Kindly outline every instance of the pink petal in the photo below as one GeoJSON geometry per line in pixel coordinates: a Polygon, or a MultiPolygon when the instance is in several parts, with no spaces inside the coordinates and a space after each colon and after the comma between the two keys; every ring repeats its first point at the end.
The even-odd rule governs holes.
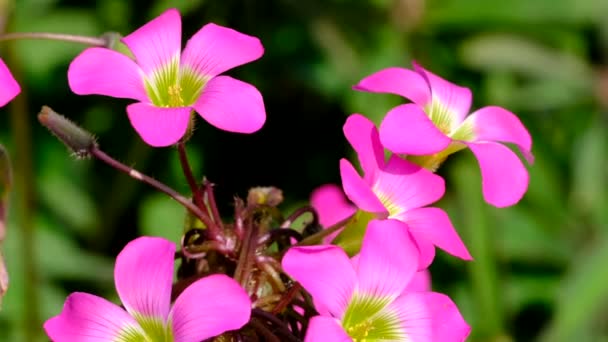
{"type": "Polygon", "coordinates": [[[426,79],[430,87],[433,100],[449,111],[453,123],[457,125],[464,121],[465,118],[469,112],[472,100],[472,92],[467,88],[456,85],[426,70],[414,62],[414,69],[422,76],[426,79]]]}
{"type": "Polygon", "coordinates": [[[314,301],[330,312],[333,316],[338,318],[342,316],[352,295],[356,282],[355,272],[346,253],[341,248],[331,245],[323,246],[293,247],[289,249],[283,257],[282,264],[284,271],[303,286],[306,291],[313,297],[314,301]]]}
{"type": "Polygon", "coordinates": [[[358,260],[358,270],[359,290],[376,298],[387,297],[398,297],[412,278],[418,267],[418,250],[407,231],[407,226],[398,220],[373,220],[369,222],[362,244],[358,260]]]}
{"type": "Polygon", "coordinates": [[[189,39],[183,52],[181,61],[183,66],[187,66],[193,69],[197,73],[206,76],[214,77],[226,71],[235,67],[258,59],[263,55],[264,49],[259,39],[255,37],[244,34],[229,28],[210,23],[201,28],[196,34],[189,39]]]}
{"type": "Polygon", "coordinates": [[[412,279],[406,287],[405,291],[412,292],[426,292],[431,290],[431,275],[429,269],[424,269],[416,272],[412,279]]]}
{"type": "Polygon", "coordinates": [[[472,258],[463,242],[454,228],[447,214],[442,209],[430,207],[415,209],[407,212],[404,220],[410,228],[410,232],[416,237],[422,236],[427,240],[431,242],[436,246],[455,256],[465,260],[472,260],[472,258]]]}
{"type": "Polygon", "coordinates": [[[489,142],[480,142],[476,143],[467,143],[467,144],[476,157],[480,166],[482,178],[482,189],[485,201],[496,207],[506,207],[516,204],[524,195],[528,187],[529,177],[527,170],[521,161],[515,153],[505,146],[499,143],[489,142]]]}
{"type": "Polygon", "coordinates": [[[311,195],[311,205],[314,207],[318,214],[320,223],[325,228],[329,227],[341,221],[354,214],[356,210],[356,207],[348,201],[344,193],[340,187],[334,184],[325,184],[315,189],[311,195]]]}
{"type": "Polygon", "coordinates": [[[340,159],[340,170],[342,181],[342,186],[347,197],[361,210],[385,216],[388,212],[382,203],[374,193],[371,188],[358,174],[350,162],[345,159],[340,159]]]}
{"type": "Polygon", "coordinates": [[[117,292],[124,306],[131,315],[136,315],[165,321],[169,313],[173,275],[175,245],[164,238],[146,237],[140,237],[128,243],[117,256],[114,274],[117,292]]]}
{"type": "Polygon", "coordinates": [[[424,155],[436,153],[441,151],[448,147],[452,140],[439,130],[422,109],[418,105],[412,104],[404,104],[391,109],[384,118],[380,126],[380,139],[383,146],[393,152],[401,154],[424,155]]]}
{"type": "Polygon", "coordinates": [[[346,138],[357,153],[362,169],[367,176],[379,167],[384,167],[384,150],[380,142],[378,130],[372,121],[365,117],[359,114],[353,114],[348,117],[346,122],[342,128],[346,138]]]}
{"type": "Polygon", "coordinates": [[[212,125],[220,129],[231,132],[244,133],[252,133],[260,129],[263,125],[266,118],[266,114],[263,100],[259,91],[252,85],[232,78],[227,76],[219,76],[210,80],[206,85],[200,97],[193,107],[202,117],[212,125]]]}
{"type": "Polygon", "coordinates": [[[128,47],[135,57],[137,62],[147,76],[175,59],[179,60],[181,49],[181,18],[179,12],[175,9],[169,9],[159,16],[125,37],[121,39],[128,47]]]}
{"type": "Polygon", "coordinates": [[[10,71],[3,61],[0,58],[0,107],[5,105],[20,93],[21,89],[19,85],[12,75],[10,71]]]}
{"type": "Polygon", "coordinates": [[[533,157],[531,153],[532,142],[530,134],[516,115],[500,107],[492,106],[479,109],[474,113],[467,117],[466,121],[472,121],[475,133],[475,141],[492,141],[512,143],[516,145],[529,162],[533,163],[533,157]]]}
{"type": "Polygon", "coordinates": [[[217,336],[227,331],[239,329],[249,321],[251,312],[251,301],[244,289],[233,279],[221,274],[207,276],[198,280],[186,288],[176,300],[171,312],[170,319],[172,323],[175,342],[196,342],[217,336]]]}
{"type": "Polygon", "coordinates": [[[128,116],[133,127],[144,141],[151,146],[158,147],[162,147],[172,145],[178,142],[184,136],[190,122],[190,117],[192,109],[188,107],[157,107],[151,104],[141,102],[127,106],[127,110],[128,116]]]}
{"type": "Polygon", "coordinates": [[[418,270],[421,271],[426,269],[430,266],[434,259],[435,255],[435,248],[434,244],[425,238],[424,236],[412,234],[413,239],[417,246],[419,251],[419,261],[418,270]]]}
{"type": "Polygon", "coordinates": [[[394,154],[389,160],[385,168],[381,172],[377,172],[374,180],[373,191],[377,196],[385,199],[385,205],[388,201],[394,209],[391,213],[391,217],[399,218],[410,209],[421,207],[439,200],[443,195],[445,191],[445,182],[441,177],[413,163],[403,159],[394,154]],[[395,212],[399,209],[399,213],[395,212]]]}
{"type": "Polygon", "coordinates": [[[430,309],[426,300],[426,293],[416,292],[405,292],[391,304],[387,309],[396,312],[406,337],[403,341],[430,342],[444,342],[444,340],[433,338],[433,317],[431,314],[430,309]]]}
{"type": "Polygon", "coordinates": [[[143,80],[139,66],[132,60],[126,56],[118,52],[104,48],[93,47],[85,50],[72,61],[68,70],[68,79],[71,90],[77,94],[82,95],[102,95],[120,98],[126,98],[147,101],[147,96],[144,89],[143,80]]]}
{"type": "Polygon", "coordinates": [[[311,318],[305,337],[304,342],[324,342],[328,341],[337,342],[345,342],[352,341],[340,324],[335,318],[322,316],[316,316],[311,318]]]}
{"type": "Polygon", "coordinates": [[[452,300],[447,296],[443,294],[430,292],[425,294],[425,300],[429,309],[430,317],[432,317],[433,341],[460,342],[465,341],[471,330],[470,326],[466,322],[452,300]]]}
{"type": "Polygon", "coordinates": [[[400,95],[412,101],[422,107],[426,106],[431,100],[430,88],[425,79],[415,72],[404,68],[391,67],[391,68],[384,69],[369,76],[360,81],[354,88],[356,90],[380,93],[390,93],[400,95]]]}
{"type": "Polygon", "coordinates": [[[53,317],[45,322],[44,329],[46,333],[53,342],[71,342],[75,341],[86,342],[98,342],[117,341],[119,336],[123,334],[127,330],[142,333],[141,329],[137,323],[127,312],[116,305],[100,297],[85,293],[80,293],[76,292],[71,294],[66,300],[63,310],[58,316],[53,317]]]}

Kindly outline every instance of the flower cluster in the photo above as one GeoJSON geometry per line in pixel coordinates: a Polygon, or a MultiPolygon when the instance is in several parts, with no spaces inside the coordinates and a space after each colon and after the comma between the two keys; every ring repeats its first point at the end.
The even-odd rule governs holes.
{"type": "MultiPolygon", "coordinates": [[[[387,68],[365,78],[355,86],[355,90],[398,94],[411,101],[389,110],[379,127],[360,113],[349,116],[343,127],[344,135],[356,153],[362,176],[348,159],[338,161],[342,185],[325,185],[312,192],[311,204],[284,218],[278,207],[283,198],[281,191],[272,187],[251,189],[246,200],[236,198],[234,220],[224,223],[216,205],[212,184],[206,180],[199,184],[192,176],[184,147],[194,123],[193,111],[218,129],[248,134],[259,130],[267,119],[261,93],[252,85],[220,74],[232,68],[259,59],[264,51],[259,39],[216,24],[205,24],[181,49],[181,17],[173,8],[121,39],[132,55],[99,46],[86,49],[72,61],[67,74],[70,87],[77,94],[94,94],[136,100],[125,109],[133,128],[145,142],[154,147],[177,145],[184,173],[193,193],[188,199],[163,184],[107,156],[89,134],[46,107],[38,118],[77,154],[91,156],[171,196],[189,210],[180,247],[162,238],[140,237],[127,244],[116,258],[114,278],[117,292],[123,307],[91,294],[73,293],[67,298],[62,312],[45,322],[44,329],[52,341],[177,341],[181,342],[265,340],[272,341],[464,341],[471,331],[454,302],[448,296],[431,291],[429,265],[433,262],[436,247],[465,261],[473,259],[444,210],[430,205],[443,198],[446,182],[435,172],[449,155],[468,147],[477,158],[481,170],[483,195],[487,202],[497,207],[511,206],[521,199],[528,186],[528,172],[519,157],[503,143],[514,144],[528,161],[532,162],[530,134],[515,115],[500,107],[484,107],[470,114],[471,90],[453,84],[415,64],[413,69],[387,68]],[[310,218],[303,229],[291,228],[295,220],[308,214],[310,218]],[[176,283],[174,279],[174,259],[180,259],[176,283]]],[[[0,106],[18,94],[20,88],[0,60],[0,106]]]]}

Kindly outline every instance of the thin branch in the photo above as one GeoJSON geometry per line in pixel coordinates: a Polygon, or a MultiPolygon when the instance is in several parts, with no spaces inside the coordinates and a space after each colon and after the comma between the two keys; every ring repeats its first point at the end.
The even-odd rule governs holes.
{"type": "Polygon", "coordinates": [[[106,38],[93,37],[65,34],[56,33],[38,32],[13,32],[11,33],[7,33],[0,35],[0,41],[18,40],[25,39],[52,40],[70,42],[78,43],[95,46],[107,46],[109,42],[106,38]]]}

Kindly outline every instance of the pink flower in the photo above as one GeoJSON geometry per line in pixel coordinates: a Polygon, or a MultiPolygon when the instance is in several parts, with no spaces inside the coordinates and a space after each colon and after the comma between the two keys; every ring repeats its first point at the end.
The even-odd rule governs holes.
{"type": "Polygon", "coordinates": [[[320,315],[312,318],[305,337],[306,342],[325,341],[354,341],[369,340],[426,342],[431,341],[462,341],[468,336],[470,329],[453,302],[446,295],[430,292],[411,292],[406,289],[417,269],[418,263],[418,251],[408,235],[397,221],[389,220],[383,221],[371,220],[367,229],[359,256],[350,260],[344,251],[336,246],[294,247],[288,250],[282,261],[283,269],[310,293],[320,315]]]}
{"type": "Polygon", "coordinates": [[[529,162],[533,162],[531,151],[532,142],[529,133],[518,118],[512,113],[500,107],[492,106],[482,108],[469,115],[472,95],[469,89],[455,85],[433,74],[414,63],[414,71],[401,68],[388,68],[364,78],[354,89],[371,92],[391,93],[403,96],[414,103],[397,106],[387,114],[380,127],[380,139],[385,147],[395,153],[420,156],[434,154],[435,162],[428,166],[432,169],[436,168],[448,155],[464,148],[469,147],[476,157],[481,169],[484,200],[497,207],[503,207],[513,205],[521,199],[527,189],[529,178],[527,170],[515,153],[500,142],[511,143],[517,146],[529,162]]]}
{"type": "Polygon", "coordinates": [[[171,9],[122,39],[135,57],[136,62],[122,54],[112,50],[98,47],[86,49],[71,63],[68,72],[69,85],[76,94],[97,94],[140,101],[127,107],[127,113],[132,125],[146,143],[152,146],[166,146],[174,144],[183,137],[188,128],[193,110],[215,127],[231,132],[252,133],[261,128],[265,121],[266,114],[261,94],[254,86],[227,76],[218,76],[225,71],[260,58],[263,53],[263,47],[258,39],[215,24],[206,24],[187,43],[181,52],[181,19],[178,10],[171,9]]]}
{"type": "Polygon", "coordinates": [[[21,88],[12,75],[10,71],[3,61],[0,58],[0,107],[4,106],[19,94],[21,90],[21,88]]]}
{"type": "MultiPolygon", "coordinates": [[[[311,195],[311,205],[317,212],[320,225],[324,228],[328,228],[353,215],[357,209],[353,204],[349,202],[341,188],[334,184],[324,184],[313,191],[311,195]]],[[[341,231],[336,231],[335,233],[331,234],[324,239],[325,243],[330,243],[339,233],[341,231]]]]}
{"type": "Polygon", "coordinates": [[[175,247],[170,241],[161,238],[141,237],[127,244],[117,258],[115,268],[115,281],[118,294],[126,310],[102,298],[86,293],[73,293],[67,298],[62,312],[45,323],[44,328],[50,339],[56,342],[79,342],[134,341],[197,342],[219,335],[229,330],[239,329],[250,320],[251,302],[245,291],[232,279],[224,275],[213,275],[197,280],[182,292],[171,308],[171,295],[175,247]]]}
{"type": "Polygon", "coordinates": [[[378,135],[378,130],[370,120],[358,114],[350,115],[344,126],[345,135],[357,153],[365,175],[362,179],[350,162],[345,159],[340,160],[340,167],[343,189],[349,199],[362,211],[372,213],[378,218],[398,221],[404,230],[411,233],[420,250],[420,269],[426,268],[432,261],[435,254],[434,245],[453,255],[466,260],[472,259],[467,249],[455,230],[448,216],[442,209],[426,206],[438,200],[443,196],[445,189],[444,180],[439,176],[394,154],[385,164],[383,150],[378,135]]]}

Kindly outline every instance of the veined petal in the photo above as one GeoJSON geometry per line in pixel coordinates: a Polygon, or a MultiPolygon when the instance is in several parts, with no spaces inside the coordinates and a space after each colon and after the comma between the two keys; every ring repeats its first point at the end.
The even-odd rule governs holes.
{"type": "Polygon", "coordinates": [[[187,107],[164,108],[141,102],[127,106],[127,111],[130,122],[142,139],[148,144],[155,147],[162,147],[172,145],[178,142],[184,135],[187,130],[190,120],[192,109],[187,107]]]}
{"type": "Polygon", "coordinates": [[[263,125],[266,118],[266,114],[263,99],[259,91],[252,85],[227,76],[219,76],[210,80],[206,85],[199,99],[193,106],[196,111],[208,122],[212,125],[220,129],[231,132],[244,133],[252,133],[260,129],[263,125]]]}
{"type": "Polygon", "coordinates": [[[468,117],[467,117],[463,125],[470,121],[474,132],[474,138],[469,141],[473,142],[478,141],[491,141],[513,143],[518,147],[529,163],[533,163],[533,157],[531,153],[532,141],[530,134],[516,115],[500,107],[494,106],[490,106],[479,109],[468,117]]]}
{"type": "Polygon", "coordinates": [[[386,216],[388,211],[383,204],[372,190],[371,186],[362,179],[349,161],[345,159],[340,159],[340,172],[344,191],[347,197],[360,209],[367,212],[376,213],[382,216],[386,216]]]}
{"type": "Polygon", "coordinates": [[[229,28],[210,23],[201,28],[197,33],[188,40],[181,59],[182,66],[189,68],[199,74],[209,77],[213,77],[235,67],[258,59],[263,55],[264,49],[259,39],[255,37],[244,34],[229,28]]]}
{"type": "Polygon", "coordinates": [[[285,254],[282,261],[282,265],[285,272],[302,285],[311,295],[316,303],[320,303],[322,307],[326,309],[336,318],[341,318],[352,296],[356,283],[356,275],[348,257],[341,248],[331,245],[325,246],[292,247],[285,254]]]}
{"type": "Polygon", "coordinates": [[[5,105],[20,93],[21,89],[19,85],[4,62],[0,58],[0,107],[5,105]]]}
{"type": "Polygon", "coordinates": [[[144,83],[139,66],[132,60],[125,55],[115,51],[104,48],[94,47],[85,50],[72,61],[68,70],[68,81],[71,90],[77,94],[82,95],[102,95],[120,98],[126,98],[147,101],[147,96],[144,89],[144,83]]]}
{"type": "Polygon", "coordinates": [[[426,293],[414,292],[404,292],[401,296],[391,303],[387,309],[396,312],[400,326],[403,330],[405,335],[404,341],[427,342],[439,341],[443,342],[444,340],[433,338],[433,319],[430,309],[426,300],[426,293]]]}
{"type": "Polygon", "coordinates": [[[460,342],[465,341],[469,334],[471,329],[462,316],[454,302],[448,296],[438,293],[431,292],[423,294],[428,307],[430,316],[432,319],[433,341],[460,342]]]}
{"type": "Polygon", "coordinates": [[[445,189],[445,182],[441,177],[413,163],[403,159],[396,155],[393,155],[384,169],[377,173],[372,186],[373,191],[388,210],[391,217],[399,219],[409,210],[427,205],[438,200],[443,196],[445,189]]]}
{"type": "Polygon", "coordinates": [[[58,316],[53,317],[45,322],[44,327],[46,333],[53,342],[71,342],[75,341],[88,342],[127,341],[128,337],[134,338],[143,336],[143,332],[141,328],[137,323],[128,313],[118,306],[100,297],[85,293],[80,293],[76,292],[71,294],[66,300],[63,310],[58,316]]]}
{"type": "Polygon", "coordinates": [[[429,86],[425,79],[419,74],[413,71],[403,68],[391,67],[379,71],[361,80],[357,85],[353,87],[356,90],[379,93],[388,93],[400,95],[412,101],[421,107],[425,107],[431,100],[431,94],[429,86]]]}
{"type": "Polygon", "coordinates": [[[455,256],[465,260],[472,260],[471,256],[452,224],[447,214],[442,209],[430,207],[413,209],[409,211],[405,214],[403,219],[409,227],[412,234],[417,237],[423,236],[427,240],[433,243],[434,245],[455,256]]]}
{"type": "Polygon", "coordinates": [[[472,100],[472,92],[467,88],[456,85],[426,70],[416,63],[414,63],[414,68],[420,75],[426,79],[431,89],[432,103],[426,109],[432,121],[444,132],[450,132],[456,128],[461,123],[462,123],[469,112],[472,100]]]}
{"type": "Polygon", "coordinates": [[[324,342],[328,341],[337,342],[347,342],[352,340],[346,333],[339,323],[335,318],[322,316],[311,317],[304,341],[307,342],[324,342]]]}
{"type": "Polygon", "coordinates": [[[506,207],[516,204],[523,196],[527,189],[529,181],[529,176],[527,170],[517,155],[507,147],[499,143],[489,142],[469,142],[467,144],[476,157],[480,166],[482,179],[482,189],[485,201],[496,207],[506,207]]]}
{"type": "Polygon", "coordinates": [[[179,12],[175,9],[169,9],[159,16],[144,25],[132,33],[121,39],[129,48],[135,57],[137,62],[146,75],[149,76],[156,71],[164,68],[171,63],[179,63],[181,48],[181,18],[179,12]]]}
{"type": "Polygon", "coordinates": [[[431,275],[428,269],[417,271],[406,287],[405,291],[410,292],[426,292],[431,290],[431,275]]]}
{"type": "Polygon", "coordinates": [[[160,322],[165,322],[169,313],[173,275],[175,247],[173,243],[163,238],[147,237],[140,237],[128,243],[117,256],[114,274],[117,292],[124,306],[130,314],[138,320],[156,320],[160,322]]]}
{"type": "Polygon", "coordinates": [[[439,152],[448,147],[451,141],[449,137],[437,128],[428,116],[418,105],[412,104],[404,104],[391,109],[384,118],[380,126],[380,139],[383,146],[395,153],[417,155],[425,155],[439,152]]]}
{"type": "Polygon", "coordinates": [[[389,219],[387,220],[373,220],[369,222],[362,244],[358,260],[358,274],[359,286],[357,291],[365,295],[380,298],[397,298],[412,278],[418,267],[418,250],[411,239],[405,224],[396,220],[389,219]]]}
{"type": "Polygon", "coordinates": [[[244,289],[233,279],[221,274],[207,276],[198,280],[186,288],[176,300],[170,315],[170,320],[173,327],[175,342],[196,342],[217,336],[227,331],[239,329],[249,321],[251,313],[251,301],[244,289]]]}
{"type": "Polygon", "coordinates": [[[311,195],[311,205],[317,212],[319,219],[321,225],[326,228],[331,226],[341,221],[354,214],[356,210],[356,207],[348,201],[344,193],[340,187],[334,184],[325,184],[315,189],[311,195]]]}
{"type": "Polygon", "coordinates": [[[377,169],[384,166],[384,149],[380,142],[378,130],[372,121],[360,114],[352,114],[347,119],[343,127],[343,131],[346,138],[357,153],[362,169],[366,175],[373,173],[377,169]]]}

